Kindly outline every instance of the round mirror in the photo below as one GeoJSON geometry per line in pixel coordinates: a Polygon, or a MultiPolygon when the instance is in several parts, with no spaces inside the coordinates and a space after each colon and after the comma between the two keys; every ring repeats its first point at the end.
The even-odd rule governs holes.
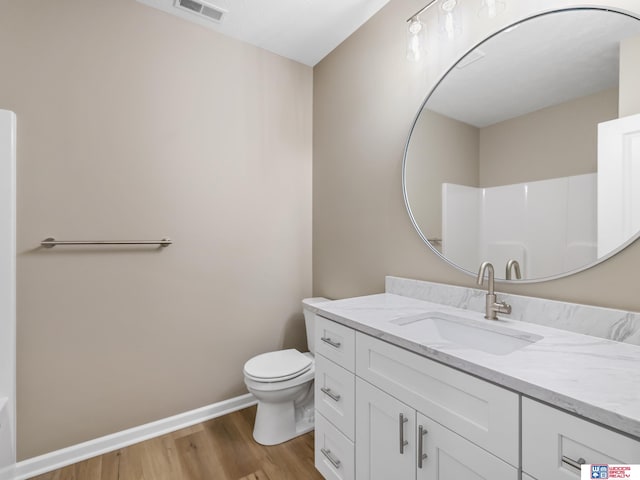
{"type": "Polygon", "coordinates": [[[640,78],[640,20],[627,14],[599,8],[578,8],[550,12],[524,20],[489,37],[459,60],[444,76],[428,96],[416,118],[405,151],[403,166],[403,192],[411,220],[423,240],[449,263],[473,275],[484,260],[493,263],[498,279],[516,279],[517,265],[523,281],[542,281],[580,271],[608,258],[635,240],[640,230],[640,78]]]}

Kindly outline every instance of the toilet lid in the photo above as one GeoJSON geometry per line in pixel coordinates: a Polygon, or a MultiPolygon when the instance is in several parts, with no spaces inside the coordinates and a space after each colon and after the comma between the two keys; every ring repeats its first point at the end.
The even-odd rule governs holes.
{"type": "Polygon", "coordinates": [[[253,379],[269,381],[282,381],[290,379],[300,375],[311,368],[312,360],[307,356],[294,349],[285,350],[266,353],[252,358],[244,364],[244,374],[253,379]]]}

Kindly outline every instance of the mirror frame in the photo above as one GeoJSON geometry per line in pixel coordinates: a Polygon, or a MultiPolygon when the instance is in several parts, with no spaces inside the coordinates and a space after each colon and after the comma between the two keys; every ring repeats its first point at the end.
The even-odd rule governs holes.
{"type": "MultiPolygon", "coordinates": [[[[438,87],[462,59],[474,50],[498,35],[524,22],[555,13],[572,11],[597,10],[616,13],[630,17],[640,22],[640,14],[635,14],[625,10],[612,7],[607,7],[600,5],[559,8],[546,10],[523,18],[507,25],[482,39],[456,58],[443,74],[438,77],[435,83],[420,106],[416,115],[411,125],[403,153],[402,168],[402,189],[405,206],[413,226],[424,243],[440,258],[459,271],[476,278],[477,273],[466,269],[454,263],[435,248],[422,231],[417,223],[410,206],[407,192],[406,171],[407,158],[411,139],[415,128],[422,112],[431,97],[438,87]]],[[[496,277],[494,281],[510,284],[525,284],[540,283],[559,279],[573,275],[591,268],[602,263],[616,255],[640,238],[640,230],[625,242],[604,256],[598,258],[593,262],[576,269],[546,277],[516,280],[508,280],[496,277]]]]}

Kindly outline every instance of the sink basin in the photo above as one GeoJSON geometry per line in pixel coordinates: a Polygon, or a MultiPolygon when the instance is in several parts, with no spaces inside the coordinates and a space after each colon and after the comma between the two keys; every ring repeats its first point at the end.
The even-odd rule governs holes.
{"type": "Polygon", "coordinates": [[[484,323],[470,319],[440,312],[429,312],[390,321],[394,324],[411,330],[411,337],[417,340],[423,340],[427,343],[447,343],[496,355],[505,355],[521,349],[534,343],[544,338],[538,335],[527,333],[490,323],[484,323]]]}

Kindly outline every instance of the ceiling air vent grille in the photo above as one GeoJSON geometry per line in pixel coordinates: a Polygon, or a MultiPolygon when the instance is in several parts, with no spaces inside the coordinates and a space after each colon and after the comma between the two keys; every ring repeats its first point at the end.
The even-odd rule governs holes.
{"type": "Polygon", "coordinates": [[[227,12],[220,8],[206,3],[193,0],[176,0],[175,6],[179,8],[188,10],[208,19],[219,23],[222,21],[224,16],[227,12]]]}

